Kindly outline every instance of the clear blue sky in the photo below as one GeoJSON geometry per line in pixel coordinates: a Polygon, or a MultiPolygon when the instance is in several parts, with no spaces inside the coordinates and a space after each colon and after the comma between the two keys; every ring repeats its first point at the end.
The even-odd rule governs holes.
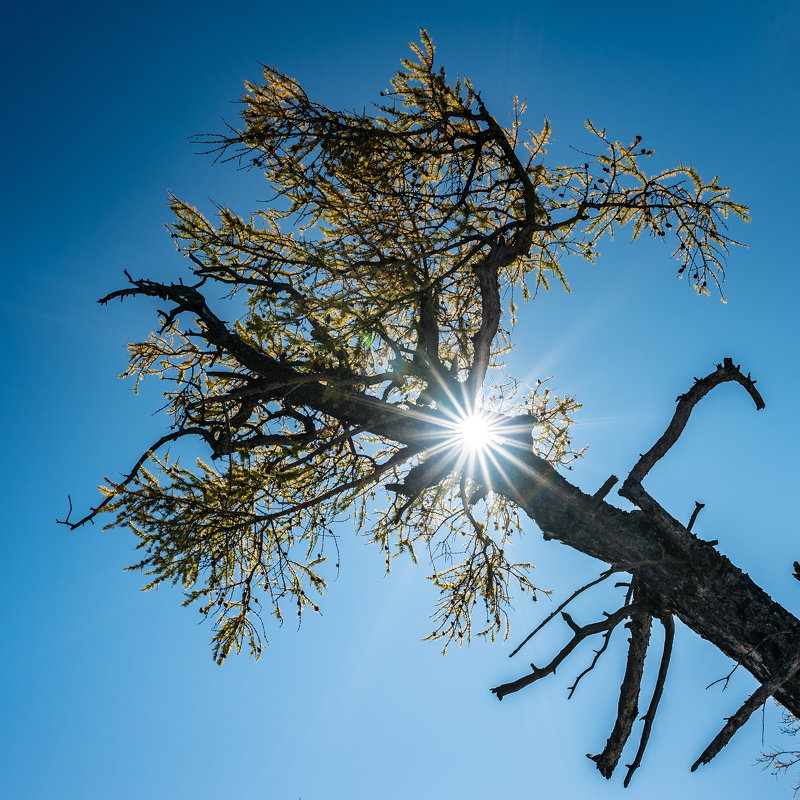
{"type": "MultiPolygon", "coordinates": [[[[677,394],[728,354],[757,377],[768,408],[757,414],[740,387],[724,386],[702,402],[683,439],[647,480],[649,490],[680,518],[688,518],[696,499],[707,503],[696,528],[789,609],[800,610],[800,585],[790,577],[792,560],[800,558],[796,513],[798,436],[797,223],[800,8],[793,2],[549,3],[491,5],[483,2],[305,3],[298,12],[281,2],[22,3],[6,10],[2,52],[4,78],[2,308],[5,348],[2,571],[0,796],[22,800],[270,798],[276,800],[527,797],[790,798],[790,780],[775,781],[752,763],[763,746],[759,715],[712,764],[691,776],[687,768],[754,685],[738,672],[725,693],[704,686],[729,671],[730,663],[684,628],[679,628],[671,674],[645,762],[629,790],[601,778],[583,754],[600,751],[610,730],[624,654],[618,645],[567,703],[564,690],[592,653],[574,655],[557,677],[497,703],[487,689],[518,675],[567,635],[557,626],[516,663],[507,659],[511,642],[457,649],[442,657],[436,644],[423,643],[433,599],[421,571],[404,564],[384,578],[380,554],[344,530],[341,578],[331,586],[321,616],[277,632],[260,663],[234,656],[220,669],[210,659],[209,632],[173,591],[139,593],[140,576],[121,571],[133,559],[131,534],[87,529],[71,534],[54,523],[71,493],[80,509],[95,501],[95,484],[128,468],[144,445],[164,431],[154,386],[137,398],[115,377],[125,366],[125,342],[143,337],[154,323],[154,307],[144,302],[100,308],[94,300],[121,284],[123,268],[150,277],[176,277],[181,264],[164,232],[166,191],[206,207],[213,198],[245,212],[267,193],[257,180],[197,157],[186,138],[234,118],[242,79],[258,77],[258,61],[278,65],[329,106],[359,107],[375,99],[421,25],[429,30],[449,71],[467,73],[498,113],[515,93],[528,100],[531,128],[549,115],[557,140],[553,162],[586,142],[581,120],[588,117],[620,138],[642,134],[663,166],[683,160],[735,187],[734,198],[752,206],[753,224],[733,231],[749,243],[729,260],[728,304],[696,297],[675,276],[665,247],[616,241],[595,267],[575,264],[570,276],[575,294],[544,295],[525,311],[511,370],[521,379],[554,375],[555,386],[585,402],[574,439],[591,447],[572,477],[592,491],[611,473],[623,474],[664,429],[677,394]]],[[[541,538],[531,525],[521,553],[538,564],[537,581],[560,597],[603,567],[541,538]]],[[[550,605],[518,606],[513,640],[525,634],[550,605]]],[[[771,705],[764,718],[764,742],[779,744],[778,715],[771,705]]]]}

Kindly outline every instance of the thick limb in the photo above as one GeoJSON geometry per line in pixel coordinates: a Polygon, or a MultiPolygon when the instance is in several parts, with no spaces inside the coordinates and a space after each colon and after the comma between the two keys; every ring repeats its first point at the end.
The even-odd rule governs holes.
{"type": "Polygon", "coordinates": [[[640,612],[632,617],[628,625],[631,633],[624,676],[620,688],[620,694],[615,724],[602,752],[591,757],[601,774],[607,779],[611,777],[618,763],[635,721],[638,715],[638,702],[644,669],[645,658],[649,644],[652,616],[646,612],[640,612]]]}

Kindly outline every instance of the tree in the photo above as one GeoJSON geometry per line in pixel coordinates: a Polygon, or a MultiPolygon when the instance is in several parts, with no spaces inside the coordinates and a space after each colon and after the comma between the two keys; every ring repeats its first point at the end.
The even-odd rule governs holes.
{"type": "Polygon", "coordinates": [[[628,574],[619,608],[596,622],[579,626],[561,604],[557,611],[572,632],[571,641],[546,664],[492,690],[499,699],[551,674],[586,637],[601,635],[600,657],[614,628],[627,624],[630,641],[616,722],[603,752],[593,757],[602,775],[611,777],[633,728],[653,619],[664,625],[665,641],[656,687],[626,784],[641,762],[669,666],[674,615],[752,673],[762,685],[721,731],[694,766],[712,758],[755,708],[772,695],[795,716],[800,710],[797,620],[691,529],[699,508],[685,527],[642,488],[647,473],[678,439],[695,405],[721,382],[738,382],[763,407],[755,382],[728,358],[684,393],[663,436],[641,457],[618,491],[635,509],[627,512],[605,501],[617,480],[614,476],[589,496],[557,472],[579,454],[568,437],[575,399],[555,395],[546,383],[524,388],[503,374],[501,359],[510,347],[516,307],[554,283],[569,287],[561,265],[569,254],[595,259],[599,240],[630,224],[634,239],[645,233],[673,241],[678,271],[701,295],[720,291],[729,246],[726,218],[747,213],[716,180],[705,181],[688,165],[648,176],[642,165],[651,154],[638,137],[624,145],[588,124],[601,152],[571,167],[546,167],[549,124],[536,134],[521,127],[523,105],[515,102],[510,123],[502,126],[467,79],[449,83],[425,34],[373,112],[337,112],[311,101],[295,81],[268,67],[262,83],[246,85],[242,128],[201,139],[218,159],[263,172],[274,194],[270,205],[247,220],[223,207],[214,223],[175,197],[172,236],[189,263],[192,283],[163,283],[129,276],[129,285],[100,300],[147,296],[165,303],[159,331],[130,347],[129,377],[158,376],[172,384],[165,394],[172,429],[146,450],[122,481],[109,481],[104,500],[70,527],[76,528],[104,513],[137,533],[148,586],[176,582],[214,623],[213,652],[218,661],[245,646],[258,657],[265,641],[260,599],[275,618],[317,609],[336,542],[334,522],[352,518],[385,552],[387,570],[400,553],[427,555],[440,596],[431,637],[448,642],[507,633],[509,603],[515,593],[537,599],[528,564],[511,561],[508,545],[519,535],[519,510],[534,520],[544,534],[608,564],[600,579],[577,589],[569,600],[605,579],[628,574]],[[202,439],[211,457],[188,468],[161,450],[186,436],[202,439]],[[388,493],[388,507],[379,511],[380,489],[388,493]],[[213,299],[223,289],[228,303],[213,299]]]}

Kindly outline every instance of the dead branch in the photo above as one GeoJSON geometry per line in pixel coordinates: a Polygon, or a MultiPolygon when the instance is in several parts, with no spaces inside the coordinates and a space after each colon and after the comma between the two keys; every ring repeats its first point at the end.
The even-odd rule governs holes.
{"type": "Polygon", "coordinates": [[[573,637],[545,667],[540,668],[531,663],[531,673],[511,682],[490,689],[500,701],[508,694],[514,693],[547,676],[556,672],[558,667],[580,642],[592,635],[605,632],[619,624],[622,620],[630,616],[639,610],[638,604],[632,603],[621,608],[611,614],[604,620],[582,626],[577,625],[567,612],[563,612],[562,616],[573,632],[573,637]]]}
{"type": "Polygon", "coordinates": [[[615,475],[611,475],[595,493],[594,492],[593,498],[598,501],[604,499],[619,479],[615,475]]]}
{"type": "MultiPolygon", "coordinates": [[[[722,691],[726,690],[729,684],[730,679],[739,667],[742,666],[743,659],[739,659],[734,664],[733,668],[725,675],[713,681],[706,686],[706,690],[709,689],[718,683],[724,682],[724,686],[722,687],[722,691]]],[[[749,656],[754,653],[768,641],[779,633],[781,634],[789,632],[784,630],[769,635],[748,650],[744,657],[749,656]]]]}
{"type": "Polygon", "coordinates": [[[667,615],[659,617],[664,628],[665,636],[661,661],[654,690],[649,707],[643,719],[644,723],[639,746],[634,760],[628,767],[628,771],[624,780],[624,787],[628,786],[634,773],[640,765],[648,743],[653,723],[663,691],[671,657],[674,640],[674,621],[671,615],[667,615]]]}
{"type": "Polygon", "coordinates": [[[586,584],[578,589],[564,601],[535,628],[509,655],[510,658],[516,655],[527,642],[547,624],[564,609],[576,598],[585,591],[601,582],[619,570],[618,568],[610,568],[602,573],[598,578],[586,584]]]}
{"type": "Polygon", "coordinates": [[[631,634],[624,676],[620,688],[617,716],[611,733],[602,752],[596,755],[586,755],[594,761],[599,772],[607,779],[611,777],[618,763],[638,714],[638,704],[645,659],[649,644],[652,621],[650,613],[642,612],[632,616],[631,620],[628,624],[631,634]]]}
{"type": "Polygon", "coordinates": [[[665,432],[647,453],[642,455],[624,482],[619,494],[640,507],[650,499],[641,486],[643,480],[655,464],[664,456],[680,437],[696,404],[715,387],[725,382],[734,381],[742,385],[751,396],[758,410],[765,408],[765,404],[750,375],[743,375],[739,365],[734,365],[731,358],[725,357],[722,364],[718,364],[716,370],[704,378],[697,379],[689,391],[677,398],[677,408],[665,432]]]}
{"type": "Polygon", "coordinates": [[[700,512],[705,506],[705,504],[695,500],[695,508],[692,513],[689,521],[687,525],[687,531],[691,532],[694,524],[700,512]]]}
{"type": "Polygon", "coordinates": [[[787,662],[784,669],[780,670],[774,677],[760,686],[727,721],[723,727],[691,767],[691,771],[695,771],[700,765],[708,763],[720,752],[736,732],[749,718],[754,711],[766,702],[780,687],[800,670],[800,655],[796,655],[787,662]]]}
{"type": "Polygon", "coordinates": [[[567,694],[568,699],[572,698],[581,680],[590,672],[594,669],[600,658],[607,649],[612,635],[615,628],[611,628],[603,634],[603,641],[600,647],[594,651],[594,655],[589,665],[580,673],[576,677],[573,683],[568,687],[567,694]]]}

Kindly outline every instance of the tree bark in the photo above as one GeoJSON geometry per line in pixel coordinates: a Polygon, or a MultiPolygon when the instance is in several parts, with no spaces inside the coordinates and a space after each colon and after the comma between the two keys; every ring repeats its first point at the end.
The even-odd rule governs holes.
{"type": "MultiPolygon", "coordinates": [[[[546,538],[555,539],[579,551],[614,566],[635,571],[640,581],[641,597],[654,613],[671,613],[764,683],[782,671],[789,655],[800,651],[800,622],[709,543],[698,538],[660,508],[657,514],[638,510],[626,512],[582,492],[532,453],[520,454],[506,465],[494,488],[516,502],[541,529],[546,538]]],[[[784,683],[773,696],[795,716],[800,712],[800,678],[795,676],[784,683]]]]}

